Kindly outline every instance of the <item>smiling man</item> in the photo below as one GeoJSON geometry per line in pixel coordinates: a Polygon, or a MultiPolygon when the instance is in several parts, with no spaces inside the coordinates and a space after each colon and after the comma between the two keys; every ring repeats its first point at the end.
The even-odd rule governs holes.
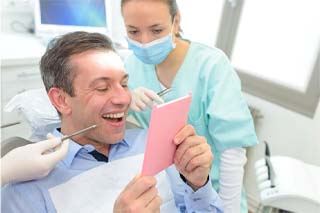
{"type": "MultiPolygon", "coordinates": [[[[44,179],[9,185],[2,189],[2,212],[57,212],[49,190],[67,182],[72,178],[85,173],[87,171],[117,159],[121,159],[143,153],[145,148],[145,138],[141,137],[145,131],[137,129],[125,131],[125,118],[129,109],[131,96],[127,86],[128,76],[125,71],[121,59],[115,52],[109,39],[103,35],[95,33],[75,32],[64,35],[50,44],[45,54],[42,58],[40,66],[42,78],[51,101],[61,116],[61,128],[56,130],[54,134],[59,137],[69,134],[97,123],[98,127],[82,135],[73,137],[66,158],[60,162],[52,172],[44,179]]],[[[177,151],[175,155],[175,165],[168,173],[171,184],[176,206],[182,212],[221,212],[221,202],[217,194],[212,187],[209,174],[213,156],[206,139],[197,135],[192,126],[187,125],[177,134],[174,140],[177,146],[177,151]]],[[[114,204],[113,212],[159,212],[162,200],[158,194],[156,187],[156,178],[138,175],[128,184],[118,196],[114,204]]],[[[89,191],[87,196],[94,200],[95,195],[89,191]]],[[[87,203],[81,204],[87,207],[87,203]]]]}

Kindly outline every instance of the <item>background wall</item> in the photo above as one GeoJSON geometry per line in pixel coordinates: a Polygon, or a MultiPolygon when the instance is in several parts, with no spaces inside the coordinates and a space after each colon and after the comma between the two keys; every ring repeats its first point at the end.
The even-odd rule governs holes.
{"type": "Polygon", "coordinates": [[[4,32],[26,32],[26,28],[32,28],[33,26],[33,0],[2,0],[0,5],[1,7],[0,11],[1,13],[1,31],[4,32]]]}

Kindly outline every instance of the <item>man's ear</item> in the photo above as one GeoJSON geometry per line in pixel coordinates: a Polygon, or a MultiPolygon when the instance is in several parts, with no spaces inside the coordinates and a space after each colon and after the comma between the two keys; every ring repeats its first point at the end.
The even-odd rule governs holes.
{"type": "Polygon", "coordinates": [[[61,89],[59,88],[53,87],[49,89],[48,96],[51,102],[59,112],[63,115],[67,115],[71,113],[72,112],[71,107],[68,101],[67,100],[68,97],[70,97],[68,94],[61,89]]]}

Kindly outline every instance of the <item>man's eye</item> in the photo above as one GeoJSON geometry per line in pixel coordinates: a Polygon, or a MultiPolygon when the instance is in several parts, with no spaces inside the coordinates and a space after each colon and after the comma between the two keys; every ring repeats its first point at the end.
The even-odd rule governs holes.
{"type": "Polygon", "coordinates": [[[100,92],[104,92],[108,90],[108,88],[106,87],[102,87],[104,88],[96,88],[96,90],[100,92]]]}

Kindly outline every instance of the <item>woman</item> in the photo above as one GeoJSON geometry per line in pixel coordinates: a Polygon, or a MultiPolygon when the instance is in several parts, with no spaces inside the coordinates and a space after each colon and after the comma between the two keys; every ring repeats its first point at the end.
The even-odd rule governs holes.
{"type": "Polygon", "coordinates": [[[25,181],[42,178],[48,175],[55,165],[66,156],[69,148],[69,141],[61,141],[61,138],[55,138],[53,135],[49,134],[47,140],[23,146],[17,148],[12,150],[4,156],[1,160],[1,186],[11,182],[18,182],[25,181]]]}
{"type": "Polygon", "coordinates": [[[131,109],[137,112],[131,112],[135,119],[144,127],[148,126],[151,110],[144,110],[151,100],[161,101],[154,91],[159,91],[170,86],[173,90],[164,96],[165,101],[177,98],[192,92],[192,100],[188,122],[194,126],[198,134],[206,137],[215,156],[210,174],[215,188],[219,193],[224,202],[225,212],[247,212],[246,200],[242,193],[242,183],[246,159],[244,147],[252,146],[258,143],[255,133],[251,116],[247,106],[242,96],[239,78],[227,58],[221,50],[183,39],[179,34],[180,13],[175,0],[121,0],[121,9],[127,33],[128,47],[135,53],[126,60],[126,69],[130,76],[129,85],[130,89],[135,89],[132,93],[132,102],[131,109]]]}

